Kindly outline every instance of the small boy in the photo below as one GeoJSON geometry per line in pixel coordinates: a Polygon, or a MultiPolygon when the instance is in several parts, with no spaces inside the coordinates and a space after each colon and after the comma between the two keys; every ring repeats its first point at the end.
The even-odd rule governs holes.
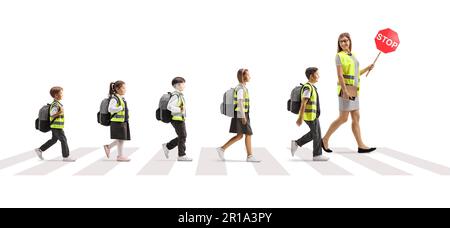
{"type": "Polygon", "coordinates": [[[172,85],[175,89],[170,100],[169,101],[167,109],[171,111],[172,117],[171,123],[175,130],[177,135],[178,136],[169,142],[170,143],[163,144],[163,150],[166,158],[169,159],[169,152],[176,147],[178,147],[178,161],[187,162],[191,162],[193,159],[186,156],[186,141],[187,135],[185,122],[186,114],[186,106],[184,97],[183,92],[185,88],[185,79],[181,77],[177,77],[172,80],[172,85]]]}
{"type": "Polygon", "coordinates": [[[54,87],[50,89],[50,94],[54,100],[51,104],[50,109],[50,126],[52,134],[52,138],[49,140],[39,148],[35,149],[35,152],[40,160],[44,160],[43,156],[42,154],[59,140],[61,143],[63,159],[64,162],[74,162],[75,160],[70,157],[70,153],[69,148],[67,143],[67,139],[63,130],[64,128],[64,109],[62,104],[60,103],[63,98],[63,88],[59,87],[54,87]]]}
{"type": "Polygon", "coordinates": [[[319,79],[319,73],[318,68],[314,67],[308,67],[305,72],[308,82],[302,87],[301,92],[301,102],[302,102],[298,120],[297,120],[296,124],[300,127],[303,121],[309,126],[310,132],[305,135],[301,138],[297,140],[293,140],[291,143],[291,150],[292,156],[294,156],[299,146],[301,147],[309,142],[313,141],[313,161],[328,161],[329,159],[322,155],[322,140],[320,124],[319,120],[320,112],[320,105],[319,98],[315,84],[319,79]]]}

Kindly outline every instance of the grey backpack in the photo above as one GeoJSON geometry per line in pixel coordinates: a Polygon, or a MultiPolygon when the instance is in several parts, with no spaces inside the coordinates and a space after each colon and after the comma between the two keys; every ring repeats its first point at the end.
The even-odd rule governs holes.
{"type": "Polygon", "coordinates": [[[97,122],[100,124],[104,126],[110,126],[111,124],[111,119],[118,113],[114,113],[112,116],[108,110],[109,104],[111,99],[116,99],[119,103],[119,99],[115,96],[110,96],[110,97],[103,99],[100,106],[100,110],[97,114],[97,122]]]}
{"type": "Polygon", "coordinates": [[[170,123],[172,118],[171,110],[170,112],[167,108],[167,107],[170,100],[175,94],[169,92],[165,94],[160,98],[158,109],[156,111],[156,119],[164,123],[170,123]]]}
{"type": "Polygon", "coordinates": [[[300,86],[295,87],[291,92],[290,98],[287,103],[287,110],[295,114],[299,114],[301,105],[301,91],[304,86],[303,84],[300,84],[300,86]]]}
{"type": "Polygon", "coordinates": [[[56,119],[54,119],[51,123],[50,118],[50,110],[51,104],[45,104],[39,111],[38,117],[35,121],[35,129],[45,133],[50,131],[51,129],[50,127],[56,119]]]}
{"type": "Polygon", "coordinates": [[[229,117],[234,117],[235,109],[234,98],[235,88],[231,88],[224,93],[223,97],[223,101],[220,107],[221,114],[222,114],[229,117]]]}

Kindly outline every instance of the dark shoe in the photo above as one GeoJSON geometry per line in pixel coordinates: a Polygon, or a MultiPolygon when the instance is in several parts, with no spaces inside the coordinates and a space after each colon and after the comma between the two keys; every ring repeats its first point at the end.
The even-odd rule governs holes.
{"type": "Polygon", "coordinates": [[[378,148],[372,148],[366,149],[358,148],[358,153],[370,153],[376,150],[378,148]]]}
{"type": "Polygon", "coordinates": [[[323,139],[321,145],[323,150],[328,153],[331,153],[334,152],[330,149],[329,148],[325,148],[323,144],[323,139]]]}

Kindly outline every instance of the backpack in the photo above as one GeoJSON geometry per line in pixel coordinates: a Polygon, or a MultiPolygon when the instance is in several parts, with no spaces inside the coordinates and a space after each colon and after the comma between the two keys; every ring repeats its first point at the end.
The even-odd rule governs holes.
{"type": "Polygon", "coordinates": [[[108,110],[109,104],[112,98],[113,99],[119,100],[118,99],[116,96],[110,96],[110,97],[103,99],[100,105],[100,110],[97,114],[97,122],[102,125],[105,126],[110,126],[111,124],[111,119],[118,113],[115,113],[111,115],[109,111],[108,110]]]}
{"type": "Polygon", "coordinates": [[[39,111],[38,117],[35,121],[35,129],[40,131],[44,133],[49,132],[51,129],[51,127],[50,127],[56,119],[56,118],[52,121],[50,121],[50,110],[51,104],[45,104],[39,111]]]}
{"type": "Polygon", "coordinates": [[[172,115],[170,110],[167,109],[168,104],[172,96],[177,96],[177,95],[170,92],[167,93],[162,95],[161,99],[160,97],[159,105],[156,111],[156,119],[164,123],[170,123],[172,119],[172,115]]]}
{"type": "Polygon", "coordinates": [[[294,88],[291,93],[290,98],[287,103],[287,110],[295,114],[299,114],[301,105],[301,92],[304,86],[305,85],[301,84],[300,85],[294,88]]]}
{"type": "Polygon", "coordinates": [[[235,110],[234,97],[235,89],[233,88],[231,88],[224,93],[223,97],[223,101],[220,107],[221,114],[222,114],[228,117],[234,117],[235,110]]]}

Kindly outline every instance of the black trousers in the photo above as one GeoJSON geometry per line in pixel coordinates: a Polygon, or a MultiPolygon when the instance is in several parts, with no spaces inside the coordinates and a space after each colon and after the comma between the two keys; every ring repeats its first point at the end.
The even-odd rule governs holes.
{"type": "Polygon", "coordinates": [[[67,139],[63,130],[61,129],[51,129],[52,133],[52,138],[40,147],[40,150],[44,152],[52,146],[59,140],[61,143],[62,154],[64,158],[70,157],[69,156],[69,149],[67,141],[67,139]]]}
{"type": "Polygon", "coordinates": [[[312,141],[313,141],[313,157],[322,155],[322,140],[320,124],[319,119],[317,119],[313,121],[305,121],[305,123],[309,126],[310,130],[309,132],[302,137],[296,141],[297,145],[301,147],[302,146],[312,141]]]}
{"type": "Polygon", "coordinates": [[[174,128],[177,135],[177,137],[172,140],[167,144],[167,149],[171,150],[178,146],[178,156],[184,156],[186,155],[185,150],[186,152],[186,141],[187,135],[185,122],[183,121],[176,121],[172,120],[171,123],[174,128]]]}

